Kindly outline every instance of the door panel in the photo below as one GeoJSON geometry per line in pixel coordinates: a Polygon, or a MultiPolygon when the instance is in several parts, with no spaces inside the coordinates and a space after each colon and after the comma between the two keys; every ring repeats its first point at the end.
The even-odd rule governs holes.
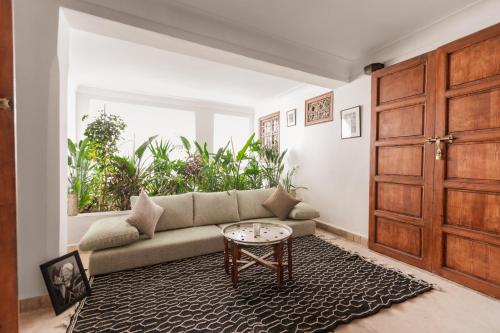
{"type": "Polygon", "coordinates": [[[422,209],[422,187],[404,184],[378,183],[377,186],[377,202],[376,209],[379,210],[392,212],[417,217],[421,217],[422,209]]]}
{"type": "Polygon", "coordinates": [[[424,133],[424,105],[415,105],[405,108],[393,109],[386,111],[378,112],[378,139],[417,136],[422,136],[424,133]]]}
{"type": "Polygon", "coordinates": [[[400,146],[396,147],[378,147],[378,174],[383,175],[392,175],[415,176],[422,176],[422,171],[423,151],[422,147],[416,146],[400,146]]]}
{"type": "Polygon", "coordinates": [[[463,143],[463,138],[448,147],[447,170],[447,178],[457,178],[477,180],[500,180],[500,142],[471,142],[463,143]]]}
{"type": "Polygon", "coordinates": [[[454,86],[478,80],[489,78],[500,74],[500,66],[498,65],[500,61],[500,36],[492,36],[489,38],[470,43],[467,41],[462,49],[455,49],[449,53],[449,70],[447,74],[449,78],[450,86],[454,86]]]}
{"type": "Polygon", "coordinates": [[[434,254],[433,270],[446,277],[496,297],[500,297],[500,149],[499,102],[500,78],[500,24],[439,48],[437,52],[438,60],[436,110],[436,135],[440,137],[452,134],[457,138],[452,142],[444,144],[444,159],[435,162],[434,198],[435,202],[433,232],[434,254]]]}
{"type": "Polygon", "coordinates": [[[446,191],[446,196],[445,223],[484,232],[496,234],[500,234],[500,223],[497,222],[500,220],[500,193],[469,192],[450,189],[446,191]]]}
{"type": "Polygon", "coordinates": [[[424,63],[420,63],[415,66],[407,68],[402,68],[402,70],[394,72],[388,75],[380,77],[378,84],[379,94],[379,103],[381,104],[400,99],[425,94],[425,85],[426,67],[424,63]]]}
{"type": "Polygon", "coordinates": [[[398,250],[417,257],[421,256],[421,228],[406,223],[402,223],[387,219],[377,217],[376,220],[376,242],[379,244],[385,245],[392,249],[398,250]]]}
{"type": "MultiPolygon", "coordinates": [[[[17,277],[16,232],[16,209],[15,176],[14,115],[12,103],[0,103],[0,233],[0,332],[13,333],[18,332],[18,300],[17,277]]],[[[12,11],[11,0],[0,0],[0,98],[13,99],[13,51],[12,28],[12,11]]]]}
{"type": "Polygon", "coordinates": [[[455,98],[448,99],[448,123],[450,132],[455,132],[473,130],[496,128],[500,128],[500,89],[483,92],[479,92],[471,95],[460,96],[455,98]]]}
{"type": "Polygon", "coordinates": [[[432,136],[434,132],[435,78],[435,52],[427,54],[375,72],[372,76],[372,137],[370,191],[370,233],[369,242],[370,248],[377,251],[425,269],[431,269],[431,239],[433,163],[433,148],[425,143],[425,138],[432,136]]]}

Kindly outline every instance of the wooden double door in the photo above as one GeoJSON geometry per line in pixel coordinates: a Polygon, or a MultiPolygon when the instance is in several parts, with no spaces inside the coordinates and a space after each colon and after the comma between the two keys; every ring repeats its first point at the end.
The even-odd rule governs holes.
{"type": "Polygon", "coordinates": [[[372,249],[421,268],[435,272],[445,277],[500,299],[500,23],[492,27],[443,46],[432,52],[375,72],[372,76],[372,137],[370,191],[370,223],[369,244],[372,249]]]}

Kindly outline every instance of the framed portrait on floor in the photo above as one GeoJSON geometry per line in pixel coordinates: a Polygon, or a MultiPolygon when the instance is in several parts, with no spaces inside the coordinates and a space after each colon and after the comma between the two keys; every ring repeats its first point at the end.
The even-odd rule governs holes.
{"type": "Polygon", "coordinates": [[[40,267],[56,315],[61,313],[90,294],[91,290],[90,285],[77,250],[43,264],[40,267]]]}
{"type": "Polygon", "coordinates": [[[359,137],[361,137],[361,106],[358,106],[347,109],[340,111],[341,123],[341,138],[344,139],[359,137]]]}

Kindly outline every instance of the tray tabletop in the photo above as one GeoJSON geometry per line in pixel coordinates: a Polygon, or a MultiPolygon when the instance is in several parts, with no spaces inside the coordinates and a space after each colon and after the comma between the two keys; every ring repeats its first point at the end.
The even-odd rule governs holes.
{"type": "Polygon", "coordinates": [[[226,226],[222,230],[223,235],[229,240],[244,245],[268,245],[275,244],[287,239],[291,236],[293,231],[289,226],[279,223],[255,222],[241,222],[226,226]],[[254,231],[254,224],[260,224],[260,235],[255,236],[254,231]]]}

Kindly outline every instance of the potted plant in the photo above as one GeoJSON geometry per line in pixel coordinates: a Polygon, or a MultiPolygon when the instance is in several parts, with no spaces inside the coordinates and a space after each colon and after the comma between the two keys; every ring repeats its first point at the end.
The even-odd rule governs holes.
{"type": "Polygon", "coordinates": [[[284,179],[283,177],[282,184],[284,188],[288,193],[294,197],[296,197],[297,193],[295,192],[299,189],[307,189],[306,187],[300,186],[295,186],[293,183],[293,178],[298,167],[293,168],[287,172],[285,177],[284,179]]]}

